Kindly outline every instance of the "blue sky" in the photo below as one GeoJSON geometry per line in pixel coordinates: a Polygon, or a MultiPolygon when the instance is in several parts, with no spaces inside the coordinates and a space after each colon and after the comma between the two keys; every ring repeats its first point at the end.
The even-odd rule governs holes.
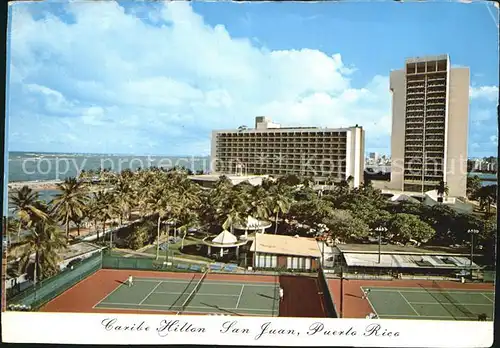
{"type": "Polygon", "coordinates": [[[498,96],[498,48],[497,9],[490,5],[449,3],[256,3],[110,2],[43,2],[12,4],[10,8],[8,106],[8,147],[10,151],[24,151],[188,155],[209,155],[211,130],[253,125],[255,116],[265,115],[284,125],[344,127],[359,124],[366,129],[366,150],[390,155],[391,102],[387,79],[391,70],[403,68],[406,57],[449,53],[453,65],[471,67],[469,134],[469,157],[496,155],[498,138],[495,114],[498,96]]]}

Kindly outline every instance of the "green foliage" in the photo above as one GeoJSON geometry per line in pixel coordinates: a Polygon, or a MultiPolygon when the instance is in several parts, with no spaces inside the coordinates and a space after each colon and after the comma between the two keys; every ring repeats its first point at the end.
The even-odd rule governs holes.
{"type": "Polygon", "coordinates": [[[412,239],[418,242],[425,242],[433,237],[436,231],[428,224],[422,221],[415,215],[400,213],[395,215],[388,225],[388,230],[390,234],[392,234],[391,240],[399,242],[404,244],[408,242],[412,239]]]}
{"type": "Polygon", "coordinates": [[[139,249],[144,246],[148,244],[151,240],[155,232],[156,227],[154,223],[150,221],[148,221],[142,224],[141,224],[134,228],[127,238],[126,241],[128,248],[135,250],[139,249]]]}
{"type": "Polygon", "coordinates": [[[476,175],[474,176],[468,176],[467,179],[467,196],[469,199],[473,199],[476,197],[477,193],[480,189],[482,186],[480,177],[476,175]]]}
{"type": "Polygon", "coordinates": [[[345,242],[355,241],[367,237],[370,231],[369,226],[362,220],[354,216],[347,210],[333,210],[328,217],[323,220],[323,223],[328,227],[331,236],[345,242]]]}
{"type": "Polygon", "coordinates": [[[38,221],[32,226],[31,231],[26,240],[24,247],[23,254],[20,260],[19,265],[21,272],[27,272],[31,279],[35,279],[35,265],[36,267],[36,280],[40,280],[54,275],[59,272],[59,268],[58,264],[61,260],[60,251],[66,248],[66,241],[62,232],[50,219],[43,221],[38,221]],[[34,255],[35,264],[32,263],[31,255],[34,255]]]}

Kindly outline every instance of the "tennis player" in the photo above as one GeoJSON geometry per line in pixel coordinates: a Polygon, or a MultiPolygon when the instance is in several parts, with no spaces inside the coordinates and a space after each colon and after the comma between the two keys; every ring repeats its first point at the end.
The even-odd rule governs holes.
{"type": "Polygon", "coordinates": [[[363,299],[367,299],[368,295],[369,294],[371,290],[370,289],[366,289],[364,292],[364,294],[362,298],[363,299]]]}
{"type": "Polygon", "coordinates": [[[280,287],[279,291],[280,301],[283,301],[284,295],[284,291],[282,287],[280,287]]]}
{"type": "Polygon", "coordinates": [[[130,287],[133,285],[133,277],[130,275],[128,278],[127,283],[129,288],[130,287]]]}

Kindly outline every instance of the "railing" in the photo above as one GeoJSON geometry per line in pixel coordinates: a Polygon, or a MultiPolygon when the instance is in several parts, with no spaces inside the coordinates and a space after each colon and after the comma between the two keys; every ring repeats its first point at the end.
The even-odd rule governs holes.
{"type": "Polygon", "coordinates": [[[25,290],[19,294],[8,300],[8,307],[11,305],[22,305],[31,307],[31,309],[37,309],[46,303],[97,271],[101,268],[102,258],[102,253],[97,253],[96,255],[89,258],[74,266],[73,269],[68,269],[51,278],[41,281],[25,290]]]}

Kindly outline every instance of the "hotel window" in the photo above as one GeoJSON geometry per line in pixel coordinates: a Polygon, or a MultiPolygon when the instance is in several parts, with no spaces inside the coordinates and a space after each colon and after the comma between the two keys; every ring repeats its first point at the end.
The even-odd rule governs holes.
{"type": "Polygon", "coordinates": [[[272,267],[272,263],[271,260],[272,256],[268,254],[268,255],[265,256],[265,267],[272,267]]]}
{"type": "Polygon", "coordinates": [[[292,257],[287,257],[287,269],[291,269],[292,267],[292,257]]]}
{"type": "Polygon", "coordinates": [[[277,255],[272,255],[271,262],[271,266],[272,268],[276,268],[278,266],[277,259],[277,255]]]}
{"type": "Polygon", "coordinates": [[[305,261],[305,268],[306,270],[310,270],[311,268],[311,260],[310,258],[306,258],[305,261]]]}
{"type": "Polygon", "coordinates": [[[304,269],[304,262],[305,264],[304,258],[299,258],[298,261],[299,261],[298,264],[298,268],[300,269],[304,269]]]}

